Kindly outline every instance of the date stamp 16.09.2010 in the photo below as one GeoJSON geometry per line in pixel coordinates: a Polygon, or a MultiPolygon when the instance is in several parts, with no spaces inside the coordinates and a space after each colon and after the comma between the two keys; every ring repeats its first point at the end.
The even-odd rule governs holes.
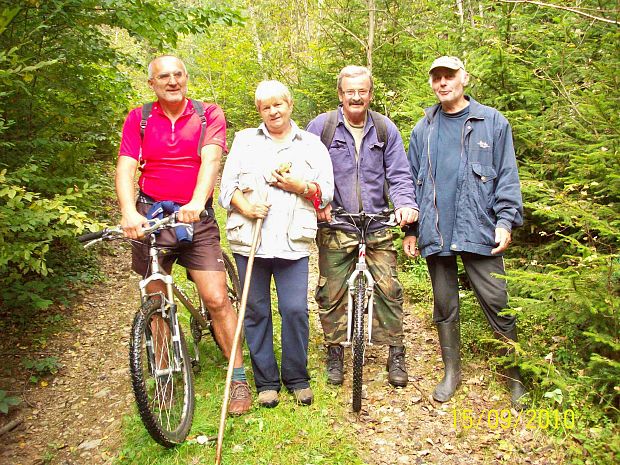
{"type": "Polygon", "coordinates": [[[561,411],[554,409],[541,408],[539,409],[529,409],[514,413],[509,409],[487,409],[479,411],[467,408],[455,408],[453,410],[453,425],[455,429],[461,428],[467,430],[474,428],[501,429],[507,430],[511,429],[524,428],[529,430],[540,429],[560,429],[569,430],[575,428],[575,414],[573,410],[569,409],[561,411]]]}

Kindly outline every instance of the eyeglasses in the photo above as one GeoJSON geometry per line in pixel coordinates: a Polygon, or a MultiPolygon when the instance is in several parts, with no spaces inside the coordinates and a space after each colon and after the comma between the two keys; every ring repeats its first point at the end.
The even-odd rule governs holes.
{"type": "Polygon", "coordinates": [[[162,73],[155,76],[155,79],[161,82],[169,82],[172,76],[173,78],[174,76],[175,81],[179,81],[183,80],[186,76],[182,71],[177,71],[173,73],[162,73]]]}
{"type": "Polygon", "coordinates": [[[344,94],[348,97],[354,97],[357,93],[360,97],[364,98],[370,94],[370,90],[364,89],[348,89],[343,91],[344,94]]]}

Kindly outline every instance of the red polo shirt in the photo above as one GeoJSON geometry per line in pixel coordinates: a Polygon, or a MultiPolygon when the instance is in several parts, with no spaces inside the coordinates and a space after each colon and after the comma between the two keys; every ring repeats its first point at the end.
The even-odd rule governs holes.
{"type": "MultiPolygon", "coordinates": [[[[197,148],[201,131],[200,120],[193,107],[189,99],[185,109],[174,125],[164,113],[156,101],[149,117],[142,142],[140,136],[141,106],[131,110],[124,123],[119,152],[119,156],[129,156],[139,161],[140,176],[139,181],[140,190],[157,201],[170,200],[183,205],[191,201],[201,163],[197,148]]],[[[226,126],[224,114],[221,108],[215,104],[204,103],[207,125],[203,145],[215,144],[226,150],[226,126]]]]}

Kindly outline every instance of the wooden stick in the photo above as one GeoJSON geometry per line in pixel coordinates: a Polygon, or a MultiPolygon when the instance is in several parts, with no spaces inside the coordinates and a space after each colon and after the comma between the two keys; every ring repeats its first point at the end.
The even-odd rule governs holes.
{"type": "Polygon", "coordinates": [[[10,431],[22,423],[23,419],[22,417],[17,417],[5,425],[1,428],[0,429],[0,436],[1,436],[10,431]]]}
{"type": "Polygon", "coordinates": [[[246,308],[250,285],[251,276],[256,250],[258,247],[263,220],[262,218],[258,218],[254,226],[253,236],[250,253],[246,269],[242,297],[238,314],[238,319],[228,365],[225,387],[221,411],[217,442],[215,464],[220,465],[224,433],[227,414],[229,396],[235,358],[243,326],[244,317],[246,308]]]}

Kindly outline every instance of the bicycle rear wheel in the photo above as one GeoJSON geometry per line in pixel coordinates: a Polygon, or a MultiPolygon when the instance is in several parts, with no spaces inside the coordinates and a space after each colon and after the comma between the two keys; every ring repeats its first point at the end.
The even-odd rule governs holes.
{"type": "Polygon", "coordinates": [[[365,346],[364,329],[365,290],[365,279],[361,274],[355,281],[354,297],[353,322],[352,349],[353,353],[353,369],[352,392],[352,408],[355,413],[361,411],[362,392],[363,366],[365,346]]]}
{"type": "Polygon", "coordinates": [[[232,260],[227,254],[223,253],[223,257],[226,270],[227,278],[227,286],[229,299],[236,313],[238,313],[239,308],[242,294],[242,289],[235,265],[232,260]]]}
{"type": "MultiPolygon", "coordinates": [[[[233,309],[238,314],[241,298],[241,287],[235,266],[229,256],[223,252],[223,256],[227,279],[227,293],[233,309]]],[[[209,330],[212,337],[221,352],[222,348],[215,336],[214,328],[209,317],[209,330]]],[[[243,341],[243,336],[241,336],[241,341],[243,341]]]]}
{"type": "Polygon", "coordinates": [[[163,446],[170,448],[185,441],[191,427],[195,403],[191,364],[182,330],[179,326],[180,348],[180,359],[175,363],[173,329],[169,318],[162,318],[161,305],[161,297],[153,296],[148,299],[136,314],[132,327],[129,357],[132,384],[140,416],[144,425],[153,439],[163,446]]]}
{"type": "MultiPolygon", "coordinates": [[[[235,266],[229,256],[223,253],[224,262],[226,274],[227,293],[233,309],[238,314],[241,297],[241,287],[235,266]]],[[[188,273],[188,280],[187,285],[183,286],[182,288],[188,298],[196,309],[202,308],[199,296],[195,285],[191,281],[188,273]]],[[[193,316],[190,319],[190,328],[196,348],[202,338],[203,330],[193,316]]],[[[222,350],[220,345],[216,338],[210,316],[208,310],[205,309],[205,319],[207,320],[209,332],[218,346],[219,349],[222,350]]],[[[196,365],[195,369],[200,368],[196,365]]]]}

